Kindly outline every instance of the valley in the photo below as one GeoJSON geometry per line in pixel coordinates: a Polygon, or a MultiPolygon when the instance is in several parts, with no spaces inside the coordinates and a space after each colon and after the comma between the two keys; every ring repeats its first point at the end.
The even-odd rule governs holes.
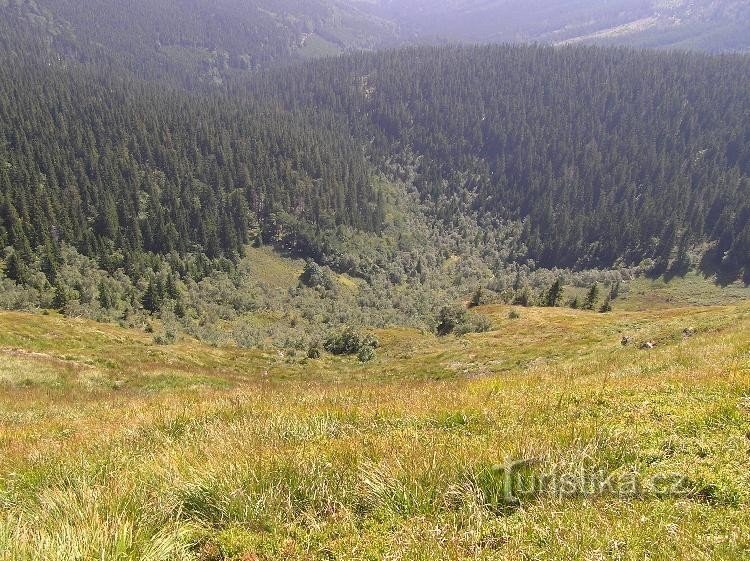
{"type": "Polygon", "coordinates": [[[403,0],[0,0],[0,561],[466,561],[745,560],[750,554],[750,15],[747,2],[734,0],[403,0]]]}

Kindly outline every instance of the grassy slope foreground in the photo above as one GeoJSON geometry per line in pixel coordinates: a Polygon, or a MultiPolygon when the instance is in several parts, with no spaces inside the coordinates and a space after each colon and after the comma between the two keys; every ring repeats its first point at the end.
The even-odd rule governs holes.
{"type": "Polygon", "coordinates": [[[510,319],[508,307],[492,306],[479,309],[494,321],[490,333],[443,339],[409,330],[380,331],[382,346],[374,363],[327,357],[317,361],[300,361],[274,353],[207,347],[187,340],[168,347],[154,346],[150,335],[57,316],[0,313],[0,559],[205,560],[320,559],[741,559],[750,552],[750,303],[600,314],[562,309],[521,309],[520,318],[510,319]],[[517,459],[526,463],[511,470],[502,467],[517,459]],[[645,341],[656,343],[650,351],[638,348],[645,341]]]}

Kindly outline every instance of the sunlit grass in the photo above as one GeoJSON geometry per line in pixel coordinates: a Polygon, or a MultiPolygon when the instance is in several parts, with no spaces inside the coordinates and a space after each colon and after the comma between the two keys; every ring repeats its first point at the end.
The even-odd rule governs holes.
{"type": "Polygon", "coordinates": [[[620,298],[615,304],[617,309],[630,310],[638,310],[646,308],[672,308],[680,306],[703,305],[725,305],[734,303],[743,299],[750,299],[750,287],[738,280],[727,286],[717,285],[714,278],[706,278],[698,272],[691,272],[683,277],[677,277],[667,280],[662,277],[657,279],[639,278],[634,279],[627,283],[627,289],[622,292],[620,298]]]}
{"type": "Polygon", "coordinates": [[[742,559],[750,548],[750,305],[604,314],[558,309],[521,309],[519,319],[509,319],[507,306],[483,308],[493,321],[492,332],[446,339],[401,328],[379,332],[382,345],[375,362],[362,366],[354,359],[288,360],[278,354],[207,347],[187,340],[171,347],[155,347],[148,336],[108,326],[50,316],[0,313],[0,559],[239,559],[742,559]],[[510,460],[526,460],[524,478],[578,473],[584,481],[603,473],[614,478],[635,474],[644,485],[638,494],[590,493],[580,486],[560,495],[544,490],[509,498],[502,468],[510,460]],[[648,484],[665,477],[679,478],[679,489],[666,494],[648,484]],[[646,340],[656,345],[650,351],[638,348],[646,340]]]}

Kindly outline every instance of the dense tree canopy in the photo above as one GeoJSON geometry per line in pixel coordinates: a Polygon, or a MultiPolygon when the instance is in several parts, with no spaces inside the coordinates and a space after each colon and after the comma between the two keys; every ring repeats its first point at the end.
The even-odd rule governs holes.
{"type": "Polygon", "coordinates": [[[318,124],[312,119],[218,94],[194,95],[84,69],[63,69],[17,59],[0,64],[0,247],[13,246],[20,255],[28,256],[31,250],[63,241],[74,245],[85,254],[99,257],[105,261],[136,253],[202,253],[210,257],[238,255],[247,242],[259,236],[275,242],[305,245],[320,230],[346,225],[366,230],[377,230],[383,213],[364,157],[344,131],[318,124]]]}
{"type": "Polygon", "coordinates": [[[260,96],[283,100],[289,108],[312,107],[337,113],[362,140],[371,140],[372,154],[384,169],[396,162],[412,165],[422,197],[447,202],[438,212],[449,219],[457,210],[452,201],[470,199],[473,210],[525,222],[524,240],[530,257],[543,266],[606,267],[619,262],[636,263],[647,257],[667,262],[678,252],[705,242],[714,242],[713,264],[734,270],[748,263],[747,229],[750,212],[750,58],[738,56],[713,57],[682,53],[649,53],[622,49],[523,47],[423,48],[353,56],[311,64],[292,73],[272,73],[254,84],[260,96]]]}
{"type": "MultiPolygon", "coordinates": [[[[224,88],[187,90],[155,81],[141,81],[110,60],[80,64],[52,57],[33,37],[19,30],[13,41],[4,35],[0,69],[0,247],[13,246],[21,263],[42,252],[52,272],[60,242],[66,242],[113,271],[142,254],[191,254],[235,258],[251,240],[272,243],[367,277],[373,273],[373,260],[335,256],[341,225],[365,232],[379,232],[389,208],[372,179],[382,174],[416,189],[429,219],[443,222],[440,231],[466,237],[475,223],[472,241],[495,270],[503,257],[534,266],[575,268],[630,266],[651,258],[659,270],[684,271],[698,252],[705,253],[703,267],[730,276],[750,271],[750,61],[747,57],[638,52],[624,49],[524,47],[439,47],[352,55],[237,79],[224,88]]],[[[353,254],[369,253],[361,246],[353,254]]]]}
{"type": "Polygon", "coordinates": [[[275,65],[283,65],[309,57],[335,54],[351,48],[372,48],[394,38],[395,25],[370,14],[344,0],[128,0],[0,0],[0,30],[6,41],[5,49],[18,49],[18,36],[24,37],[48,57],[58,60],[114,65],[139,77],[194,87],[220,85],[225,77],[275,65]]]}

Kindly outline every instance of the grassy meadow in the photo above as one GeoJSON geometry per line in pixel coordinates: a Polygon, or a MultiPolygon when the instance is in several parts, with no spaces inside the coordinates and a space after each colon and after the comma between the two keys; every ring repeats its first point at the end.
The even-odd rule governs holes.
{"type": "Polygon", "coordinates": [[[373,363],[328,356],[315,361],[268,352],[206,346],[186,339],[169,346],[156,346],[150,334],[54,315],[0,312],[0,560],[297,560],[572,559],[599,560],[750,559],[750,301],[639,310],[633,290],[628,305],[609,314],[561,309],[522,308],[514,320],[507,305],[479,308],[493,323],[489,333],[443,338],[409,329],[380,330],[381,347],[373,363]]]}

